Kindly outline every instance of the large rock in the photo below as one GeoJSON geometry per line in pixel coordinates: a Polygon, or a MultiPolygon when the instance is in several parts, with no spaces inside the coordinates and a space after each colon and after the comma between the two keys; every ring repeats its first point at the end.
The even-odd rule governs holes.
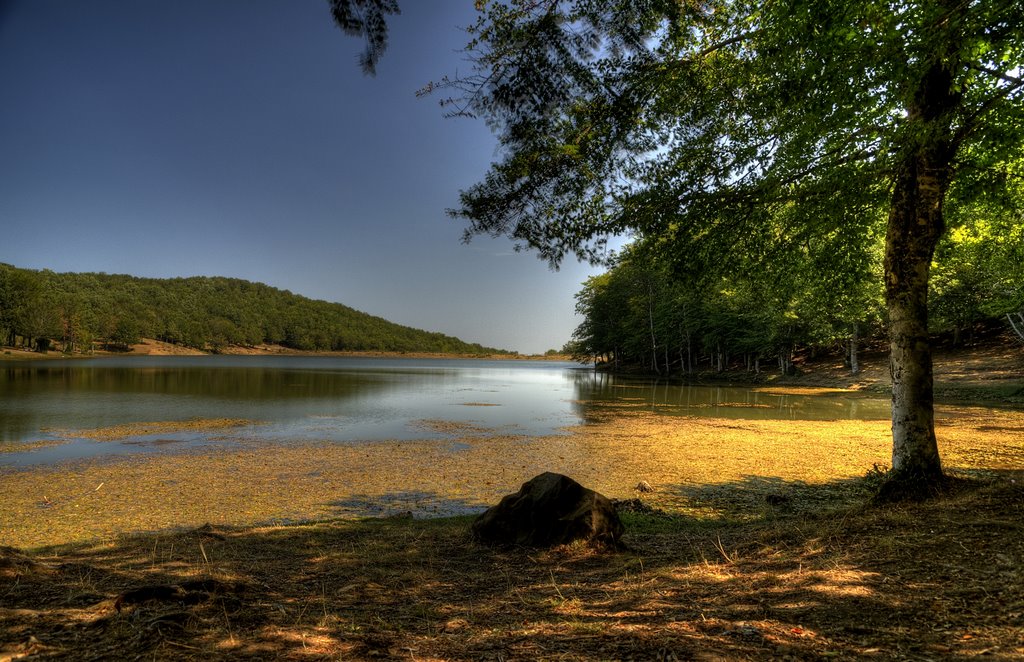
{"type": "Polygon", "coordinates": [[[477,518],[472,526],[473,535],[479,541],[491,544],[518,545],[541,547],[568,543],[579,540],[616,545],[624,529],[611,500],[563,475],[549,472],[539,475],[525,483],[517,493],[508,495],[477,518]]]}

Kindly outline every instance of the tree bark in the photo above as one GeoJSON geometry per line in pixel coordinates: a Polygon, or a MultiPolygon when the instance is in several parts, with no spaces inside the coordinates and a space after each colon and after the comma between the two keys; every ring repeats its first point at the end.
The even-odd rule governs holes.
{"type": "Polygon", "coordinates": [[[849,355],[851,375],[856,375],[860,373],[860,368],[858,358],[859,330],[858,325],[855,321],[852,326],[849,351],[849,355]]]}
{"type": "Polygon", "coordinates": [[[657,352],[658,347],[655,332],[655,326],[653,313],[654,311],[654,295],[652,282],[648,280],[648,306],[649,328],[652,352],[652,366],[656,374],[661,375],[660,370],[658,365],[657,352]]]}
{"type": "Polygon", "coordinates": [[[930,497],[945,485],[934,428],[934,401],[932,360],[928,329],[928,285],[934,250],[944,231],[943,204],[953,174],[956,149],[953,127],[955,112],[963,100],[959,91],[954,89],[954,71],[963,66],[958,62],[961,43],[950,15],[957,11],[952,0],[941,0],[947,10],[935,26],[936,36],[933,53],[919,80],[915,81],[906,105],[907,121],[904,145],[898,155],[885,244],[885,295],[889,318],[890,366],[892,381],[892,472],[877,496],[881,500],[930,497]]]}
{"type": "Polygon", "coordinates": [[[928,287],[930,267],[936,245],[944,229],[942,207],[951,174],[951,151],[937,140],[905,158],[897,174],[888,224],[885,251],[885,278],[886,302],[889,316],[890,366],[892,381],[892,473],[878,496],[884,500],[925,497],[937,491],[945,483],[934,428],[933,370],[928,328],[928,287]]]}

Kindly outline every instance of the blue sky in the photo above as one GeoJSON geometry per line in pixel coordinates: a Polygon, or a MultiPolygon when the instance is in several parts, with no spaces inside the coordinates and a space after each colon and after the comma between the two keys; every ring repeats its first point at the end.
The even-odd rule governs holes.
{"type": "Polygon", "coordinates": [[[339,302],[400,323],[459,336],[466,340],[524,352],[540,352],[563,345],[577,324],[573,298],[583,280],[599,270],[569,261],[554,273],[531,253],[513,253],[511,241],[480,238],[461,244],[462,224],[445,216],[461,190],[481,178],[495,154],[495,140],[481,121],[445,119],[436,98],[417,99],[415,91],[431,80],[469,68],[459,50],[466,40],[462,27],[473,22],[473,0],[405,0],[391,24],[390,44],[374,78],[363,76],[356,59],[364,44],[335,28],[325,0],[0,0],[0,262],[53,271],[100,271],[154,277],[221,275],[263,282],[311,297],[339,302]]]}

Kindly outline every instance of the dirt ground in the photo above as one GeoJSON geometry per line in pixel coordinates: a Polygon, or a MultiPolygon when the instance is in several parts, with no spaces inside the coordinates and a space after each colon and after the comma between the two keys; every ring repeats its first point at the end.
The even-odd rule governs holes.
{"type": "MultiPolygon", "coordinates": [[[[1004,331],[991,330],[983,334],[972,344],[954,347],[939,341],[932,351],[936,397],[938,402],[957,403],[974,402],[1007,404],[1024,407],[1024,344],[1015,336],[1004,331]]],[[[887,346],[880,341],[862,348],[859,358],[861,370],[857,375],[852,375],[842,355],[835,353],[815,356],[803,355],[796,359],[797,374],[784,377],[767,370],[753,379],[744,371],[735,369],[719,377],[739,383],[751,381],[796,387],[813,386],[885,393],[891,389],[887,346]]],[[[714,379],[715,375],[704,375],[708,379],[714,379]]]]}
{"type": "MultiPolygon", "coordinates": [[[[251,448],[203,454],[173,453],[0,474],[0,551],[0,659],[313,659],[514,660],[1006,659],[1024,659],[1024,411],[948,404],[940,406],[937,431],[946,468],[957,479],[951,492],[924,504],[867,506],[890,454],[887,423],[680,419],[622,406],[560,436],[531,438],[478,427],[424,422],[425,428],[450,434],[441,441],[251,448]],[[598,550],[572,545],[548,550],[486,548],[470,540],[468,516],[424,517],[477,511],[545,469],[559,471],[624,502],[625,550],[598,550]],[[633,489],[643,479],[656,491],[640,494],[633,489]]],[[[1020,357],[994,348],[988,354],[940,359],[940,383],[997,401],[1024,388],[1020,357]]],[[[850,387],[841,379],[804,367],[801,381],[772,382],[764,388],[850,387]]]]}
{"type": "MultiPolygon", "coordinates": [[[[836,506],[829,484],[806,493],[818,507],[798,513],[767,512],[752,520],[624,513],[627,550],[605,551],[573,546],[544,550],[487,548],[470,540],[469,518],[342,520],[305,525],[241,528],[208,526],[20,552],[6,547],[0,554],[0,659],[264,659],[553,660],[968,659],[1017,660],[1024,656],[1024,522],[1024,473],[1003,471],[962,483],[956,493],[923,505],[872,508],[836,506]]],[[[840,492],[869,491],[871,478],[841,486],[840,492]]]]}

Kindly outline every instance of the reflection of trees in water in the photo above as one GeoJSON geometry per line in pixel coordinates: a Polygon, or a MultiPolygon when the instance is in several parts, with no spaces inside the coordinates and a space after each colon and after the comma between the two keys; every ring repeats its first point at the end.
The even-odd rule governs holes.
{"type": "Polygon", "coordinates": [[[48,365],[44,366],[13,366],[0,369],[0,402],[5,403],[0,415],[0,442],[29,440],[44,427],[78,428],[126,422],[229,415],[228,409],[245,407],[247,416],[260,417],[259,407],[288,402],[293,408],[313,407],[327,399],[333,409],[342,401],[350,403],[377,397],[403,378],[400,374],[254,367],[249,368],[178,366],[106,366],[48,365]],[[189,411],[170,416],[165,407],[171,403],[163,397],[190,401],[189,411]]]}
{"type": "Polygon", "coordinates": [[[4,412],[0,417],[0,451],[21,450],[17,446],[11,443],[17,440],[25,440],[38,430],[38,422],[30,415],[20,412],[4,412]]]}
{"type": "Polygon", "coordinates": [[[496,375],[478,365],[426,367],[422,364],[366,366],[355,364],[340,367],[329,362],[219,363],[215,360],[184,362],[171,361],[71,362],[0,366],[0,442],[36,440],[42,427],[79,429],[136,422],[196,418],[238,418],[294,420],[313,414],[345,414],[355,408],[378,416],[382,401],[408,392],[410,399],[453,390],[498,389],[510,396],[502,415],[520,422],[532,420],[556,405],[562,413],[562,399],[572,400],[571,413],[586,422],[609,412],[639,411],[724,418],[821,420],[888,417],[887,401],[843,396],[783,395],[733,386],[699,386],[619,376],[585,369],[539,370],[531,364],[514,370],[504,364],[496,375]],[[567,399],[564,388],[572,389],[567,399]]]}
{"type": "Polygon", "coordinates": [[[146,394],[193,395],[234,399],[274,399],[319,396],[341,397],[362,394],[368,389],[384,389],[392,379],[386,374],[336,372],[321,370],[293,370],[264,367],[242,368],[215,368],[159,366],[121,367],[86,366],[58,366],[54,367],[16,367],[0,370],[0,398],[29,397],[36,394],[63,391],[146,394]]]}
{"type": "Polygon", "coordinates": [[[593,371],[575,371],[569,376],[576,393],[573,403],[575,413],[585,421],[593,420],[596,415],[616,411],[640,411],[706,417],[768,420],[789,419],[793,420],[884,419],[889,418],[889,402],[885,399],[853,394],[786,394],[736,386],[682,384],[665,380],[634,378],[593,371]]]}

